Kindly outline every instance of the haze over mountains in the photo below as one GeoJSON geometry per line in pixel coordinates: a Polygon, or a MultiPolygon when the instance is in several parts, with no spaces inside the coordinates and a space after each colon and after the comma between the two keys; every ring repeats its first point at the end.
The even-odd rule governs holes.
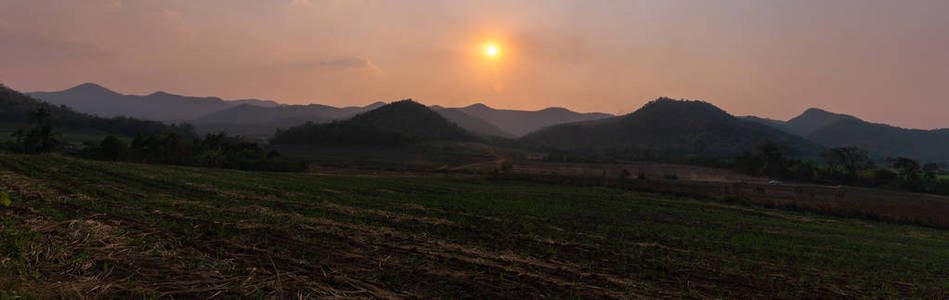
{"type": "MultiPolygon", "coordinates": [[[[433,112],[468,132],[471,136],[508,138],[555,149],[631,155],[652,152],[687,153],[717,155],[733,154],[752,150],[762,141],[769,140],[786,145],[799,155],[819,154],[821,147],[858,146],[877,158],[904,156],[926,161],[949,161],[949,129],[929,130],[906,129],[883,124],[870,123],[849,115],[833,113],[813,108],[787,121],[748,116],[736,118],[708,103],[659,99],[630,114],[621,116],[599,113],[578,113],[562,108],[551,108],[535,111],[494,109],[481,103],[459,108],[427,107],[433,112]]],[[[81,112],[105,116],[128,116],[147,120],[195,123],[199,133],[221,131],[264,139],[271,138],[278,128],[289,128],[307,123],[320,124],[345,120],[386,105],[380,102],[361,107],[335,107],[317,104],[305,105],[284,105],[271,101],[253,99],[225,100],[214,97],[190,97],[158,92],[143,96],[119,94],[96,84],[83,84],[60,92],[38,92],[29,94],[54,104],[69,106],[81,112]]]]}
{"type": "Polygon", "coordinates": [[[481,119],[493,124],[514,136],[519,137],[552,125],[574,122],[601,119],[611,117],[614,115],[602,113],[579,113],[558,107],[548,108],[536,111],[511,110],[495,109],[483,104],[479,103],[467,107],[459,108],[459,110],[467,114],[481,119]]]}
{"type": "Polygon", "coordinates": [[[459,126],[476,135],[487,137],[492,137],[513,138],[514,135],[483,119],[469,115],[459,108],[445,108],[437,106],[432,106],[431,108],[445,118],[459,125],[459,126]]]}
{"type": "Polygon", "coordinates": [[[278,106],[277,102],[255,99],[247,99],[226,101],[215,97],[190,97],[177,95],[159,91],[148,95],[126,95],[118,93],[93,83],[85,83],[69,89],[57,92],[34,92],[29,95],[50,103],[58,105],[65,105],[84,113],[94,114],[103,117],[110,117],[123,116],[156,121],[177,122],[193,120],[202,116],[231,107],[246,104],[271,107],[278,106]]]}
{"type": "Polygon", "coordinates": [[[378,102],[362,107],[357,106],[338,108],[319,104],[303,105],[283,105],[271,107],[265,107],[248,104],[243,104],[212,113],[191,121],[202,132],[216,132],[223,131],[235,134],[264,139],[273,135],[278,128],[286,128],[310,122],[323,123],[349,118],[359,113],[372,110],[386,104],[382,102],[378,102]]]}
{"type": "Polygon", "coordinates": [[[535,145],[587,153],[594,153],[625,158],[636,158],[670,154],[729,155],[755,151],[758,146],[767,140],[789,147],[792,153],[799,155],[813,155],[819,153],[820,147],[805,139],[761,124],[737,118],[707,102],[674,100],[667,98],[660,98],[645,105],[635,112],[622,116],[600,120],[571,123],[553,126],[525,136],[523,140],[535,145]]]}
{"type": "Polygon", "coordinates": [[[121,117],[105,118],[75,111],[71,108],[54,105],[39,100],[11,89],[0,84],[0,128],[23,128],[23,124],[31,124],[35,122],[33,114],[40,109],[45,109],[49,114],[47,121],[58,128],[81,131],[96,131],[119,135],[132,136],[139,134],[159,134],[169,132],[175,132],[179,137],[186,138],[193,137],[193,131],[189,128],[163,124],[162,122],[142,120],[121,117]]]}
{"type": "Polygon", "coordinates": [[[787,121],[782,121],[752,117],[744,117],[745,119],[774,127],[778,129],[804,137],[826,147],[832,147],[855,146],[869,151],[870,155],[880,158],[901,156],[908,157],[924,161],[949,161],[949,129],[924,130],[916,129],[907,129],[884,124],[873,123],[865,121],[850,115],[834,113],[815,108],[810,108],[798,116],[787,121]]]}
{"type": "MultiPolygon", "coordinates": [[[[317,104],[303,105],[284,105],[271,101],[254,99],[224,100],[214,97],[190,97],[158,92],[146,96],[124,95],[95,84],[87,83],[60,92],[35,92],[30,95],[57,105],[66,105],[82,112],[104,116],[126,116],[149,120],[172,122],[188,122],[196,125],[198,131],[203,133],[223,130],[231,133],[260,138],[269,138],[277,128],[285,128],[309,122],[322,123],[349,118],[357,114],[377,108],[386,103],[378,102],[362,107],[335,107],[317,104]]],[[[598,113],[578,113],[562,108],[551,108],[535,111],[494,109],[481,104],[477,104],[460,108],[432,107],[436,112],[476,135],[512,138],[555,124],[611,117],[613,115],[598,113]]]]}

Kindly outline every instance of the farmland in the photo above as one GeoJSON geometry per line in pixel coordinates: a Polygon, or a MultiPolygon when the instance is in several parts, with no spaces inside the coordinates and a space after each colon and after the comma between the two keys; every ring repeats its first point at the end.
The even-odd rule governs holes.
{"type": "Polygon", "coordinates": [[[522,180],[498,179],[465,174],[331,174],[275,173],[89,161],[57,155],[0,155],[0,187],[11,195],[12,206],[0,208],[0,295],[118,297],[400,297],[522,298],[565,295],[588,298],[660,297],[695,298],[730,297],[806,298],[895,297],[945,298],[949,292],[949,230],[905,224],[768,208],[759,206],[602,187],[587,187],[522,180]]]}

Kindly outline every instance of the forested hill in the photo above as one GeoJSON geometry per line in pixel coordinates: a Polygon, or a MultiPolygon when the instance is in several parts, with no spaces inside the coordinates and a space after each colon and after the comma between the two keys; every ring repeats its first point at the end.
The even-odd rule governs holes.
{"type": "Polygon", "coordinates": [[[660,98],[645,105],[635,112],[623,116],[601,120],[564,124],[550,127],[525,136],[522,141],[527,144],[585,153],[593,153],[632,158],[647,155],[659,154],[686,155],[690,154],[720,156],[738,155],[745,151],[753,151],[763,142],[768,141],[783,145],[795,155],[810,155],[819,153],[820,147],[805,139],[765,125],[737,118],[707,102],[676,100],[665,98],[660,98]]]}
{"type": "Polygon", "coordinates": [[[346,120],[323,124],[309,123],[284,130],[279,130],[271,140],[271,144],[308,144],[312,145],[329,144],[379,146],[391,146],[409,144],[426,141],[443,140],[469,140],[474,139],[471,134],[427,107],[411,100],[403,100],[380,107],[374,110],[359,114],[346,120]]]}

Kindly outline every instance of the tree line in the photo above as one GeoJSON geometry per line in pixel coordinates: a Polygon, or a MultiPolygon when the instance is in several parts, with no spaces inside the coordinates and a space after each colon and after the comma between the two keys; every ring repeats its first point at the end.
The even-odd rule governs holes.
{"type": "Polygon", "coordinates": [[[756,153],[745,153],[737,158],[734,163],[734,169],[739,172],[751,175],[766,176],[777,179],[826,184],[889,188],[907,191],[932,193],[949,195],[949,179],[940,178],[947,168],[946,164],[930,163],[922,164],[910,158],[902,157],[889,157],[881,161],[874,161],[865,150],[855,147],[840,147],[828,149],[822,153],[823,164],[818,164],[810,160],[795,159],[790,157],[787,150],[779,144],[768,142],[760,144],[756,153]]]}
{"type": "Polygon", "coordinates": [[[301,161],[288,160],[280,158],[276,150],[266,150],[257,143],[248,141],[239,136],[230,136],[225,133],[208,134],[203,137],[187,140],[180,139],[174,132],[164,134],[138,135],[129,143],[124,140],[112,135],[105,137],[99,144],[87,149],[82,154],[87,157],[102,160],[135,162],[142,163],[184,165],[190,166],[227,168],[247,170],[278,171],[303,171],[307,165],[301,161]]]}
{"type": "Polygon", "coordinates": [[[114,135],[108,135],[99,142],[90,144],[81,149],[69,149],[50,120],[51,112],[47,109],[41,107],[30,114],[32,128],[19,130],[13,133],[14,141],[4,145],[7,150],[28,154],[33,154],[65,151],[81,157],[104,160],[133,162],[155,164],[168,164],[207,167],[214,167],[250,170],[279,171],[303,171],[306,167],[305,162],[282,159],[277,151],[264,149],[259,143],[249,141],[239,136],[230,136],[225,133],[208,134],[203,137],[196,137],[192,126],[172,127],[186,130],[182,136],[181,130],[169,130],[159,133],[137,134],[130,143],[114,135]]]}

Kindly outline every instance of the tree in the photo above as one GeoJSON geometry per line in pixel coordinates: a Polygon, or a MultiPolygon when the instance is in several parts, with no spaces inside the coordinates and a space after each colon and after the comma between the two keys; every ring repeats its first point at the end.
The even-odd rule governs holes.
{"type": "Polygon", "coordinates": [[[918,176],[922,169],[919,163],[912,159],[903,157],[897,157],[895,158],[888,158],[887,160],[892,168],[896,170],[901,177],[907,178],[915,176],[918,176]]]}
{"type": "Polygon", "coordinates": [[[790,164],[791,166],[791,161],[787,159],[788,149],[782,145],[770,141],[766,141],[757,146],[760,153],[763,165],[761,172],[765,175],[780,178],[789,178],[791,175],[790,164]]]}
{"type": "Polygon", "coordinates": [[[924,172],[935,172],[933,173],[940,171],[941,167],[940,164],[936,163],[928,163],[924,165],[923,166],[922,168],[924,172]]]}
{"type": "Polygon", "coordinates": [[[45,107],[41,107],[36,110],[30,113],[30,119],[38,125],[45,123],[49,118],[51,114],[50,110],[45,107]]]}
{"type": "Polygon", "coordinates": [[[887,160],[890,164],[891,168],[895,169],[900,178],[904,181],[904,185],[911,190],[920,190],[922,186],[922,168],[919,163],[912,159],[901,157],[889,158],[887,160]]]}
{"type": "Polygon", "coordinates": [[[50,114],[50,110],[45,107],[40,107],[30,113],[30,119],[37,125],[28,131],[18,130],[12,135],[16,138],[16,142],[21,152],[28,154],[50,152],[56,150],[62,142],[56,137],[56,133],[51,125],[47,124],[50,114]]]}
{"type": "Polygon", "coordinates": [[[855,179],[858,171],[866,170],[872,167],[874,163],[870,159],[866,151],[855,147],[840,147],[827,150],[823,155],[832,171],[844,175],[845,180],[850,181],[855,179]]]}
{"type": "Polygon", "coordinates": [[[783,161],[787,153],[787,149],[781,145],[768,140],[761,143],[758,147],[758,149],[762,156],[766,161],[783,161]]]}
{"type": "Polygon", "coordinates": [[[100,157],[110,160],[115,161],[123,160],[127,159],[129,150],[128,144],[124,141],[112,135],[109,135],[100,142],[99,149],[100,157]]]}
{"type": "Polygon", "coordinates": [[[40,125],[28,131],[19,130],[12,135],[16,138],[16,142],[21,152],[28,154],[42,153],[54,151],[61,145],[61,141],[56,136],[56,134],[51,125],[40,125]]]}

